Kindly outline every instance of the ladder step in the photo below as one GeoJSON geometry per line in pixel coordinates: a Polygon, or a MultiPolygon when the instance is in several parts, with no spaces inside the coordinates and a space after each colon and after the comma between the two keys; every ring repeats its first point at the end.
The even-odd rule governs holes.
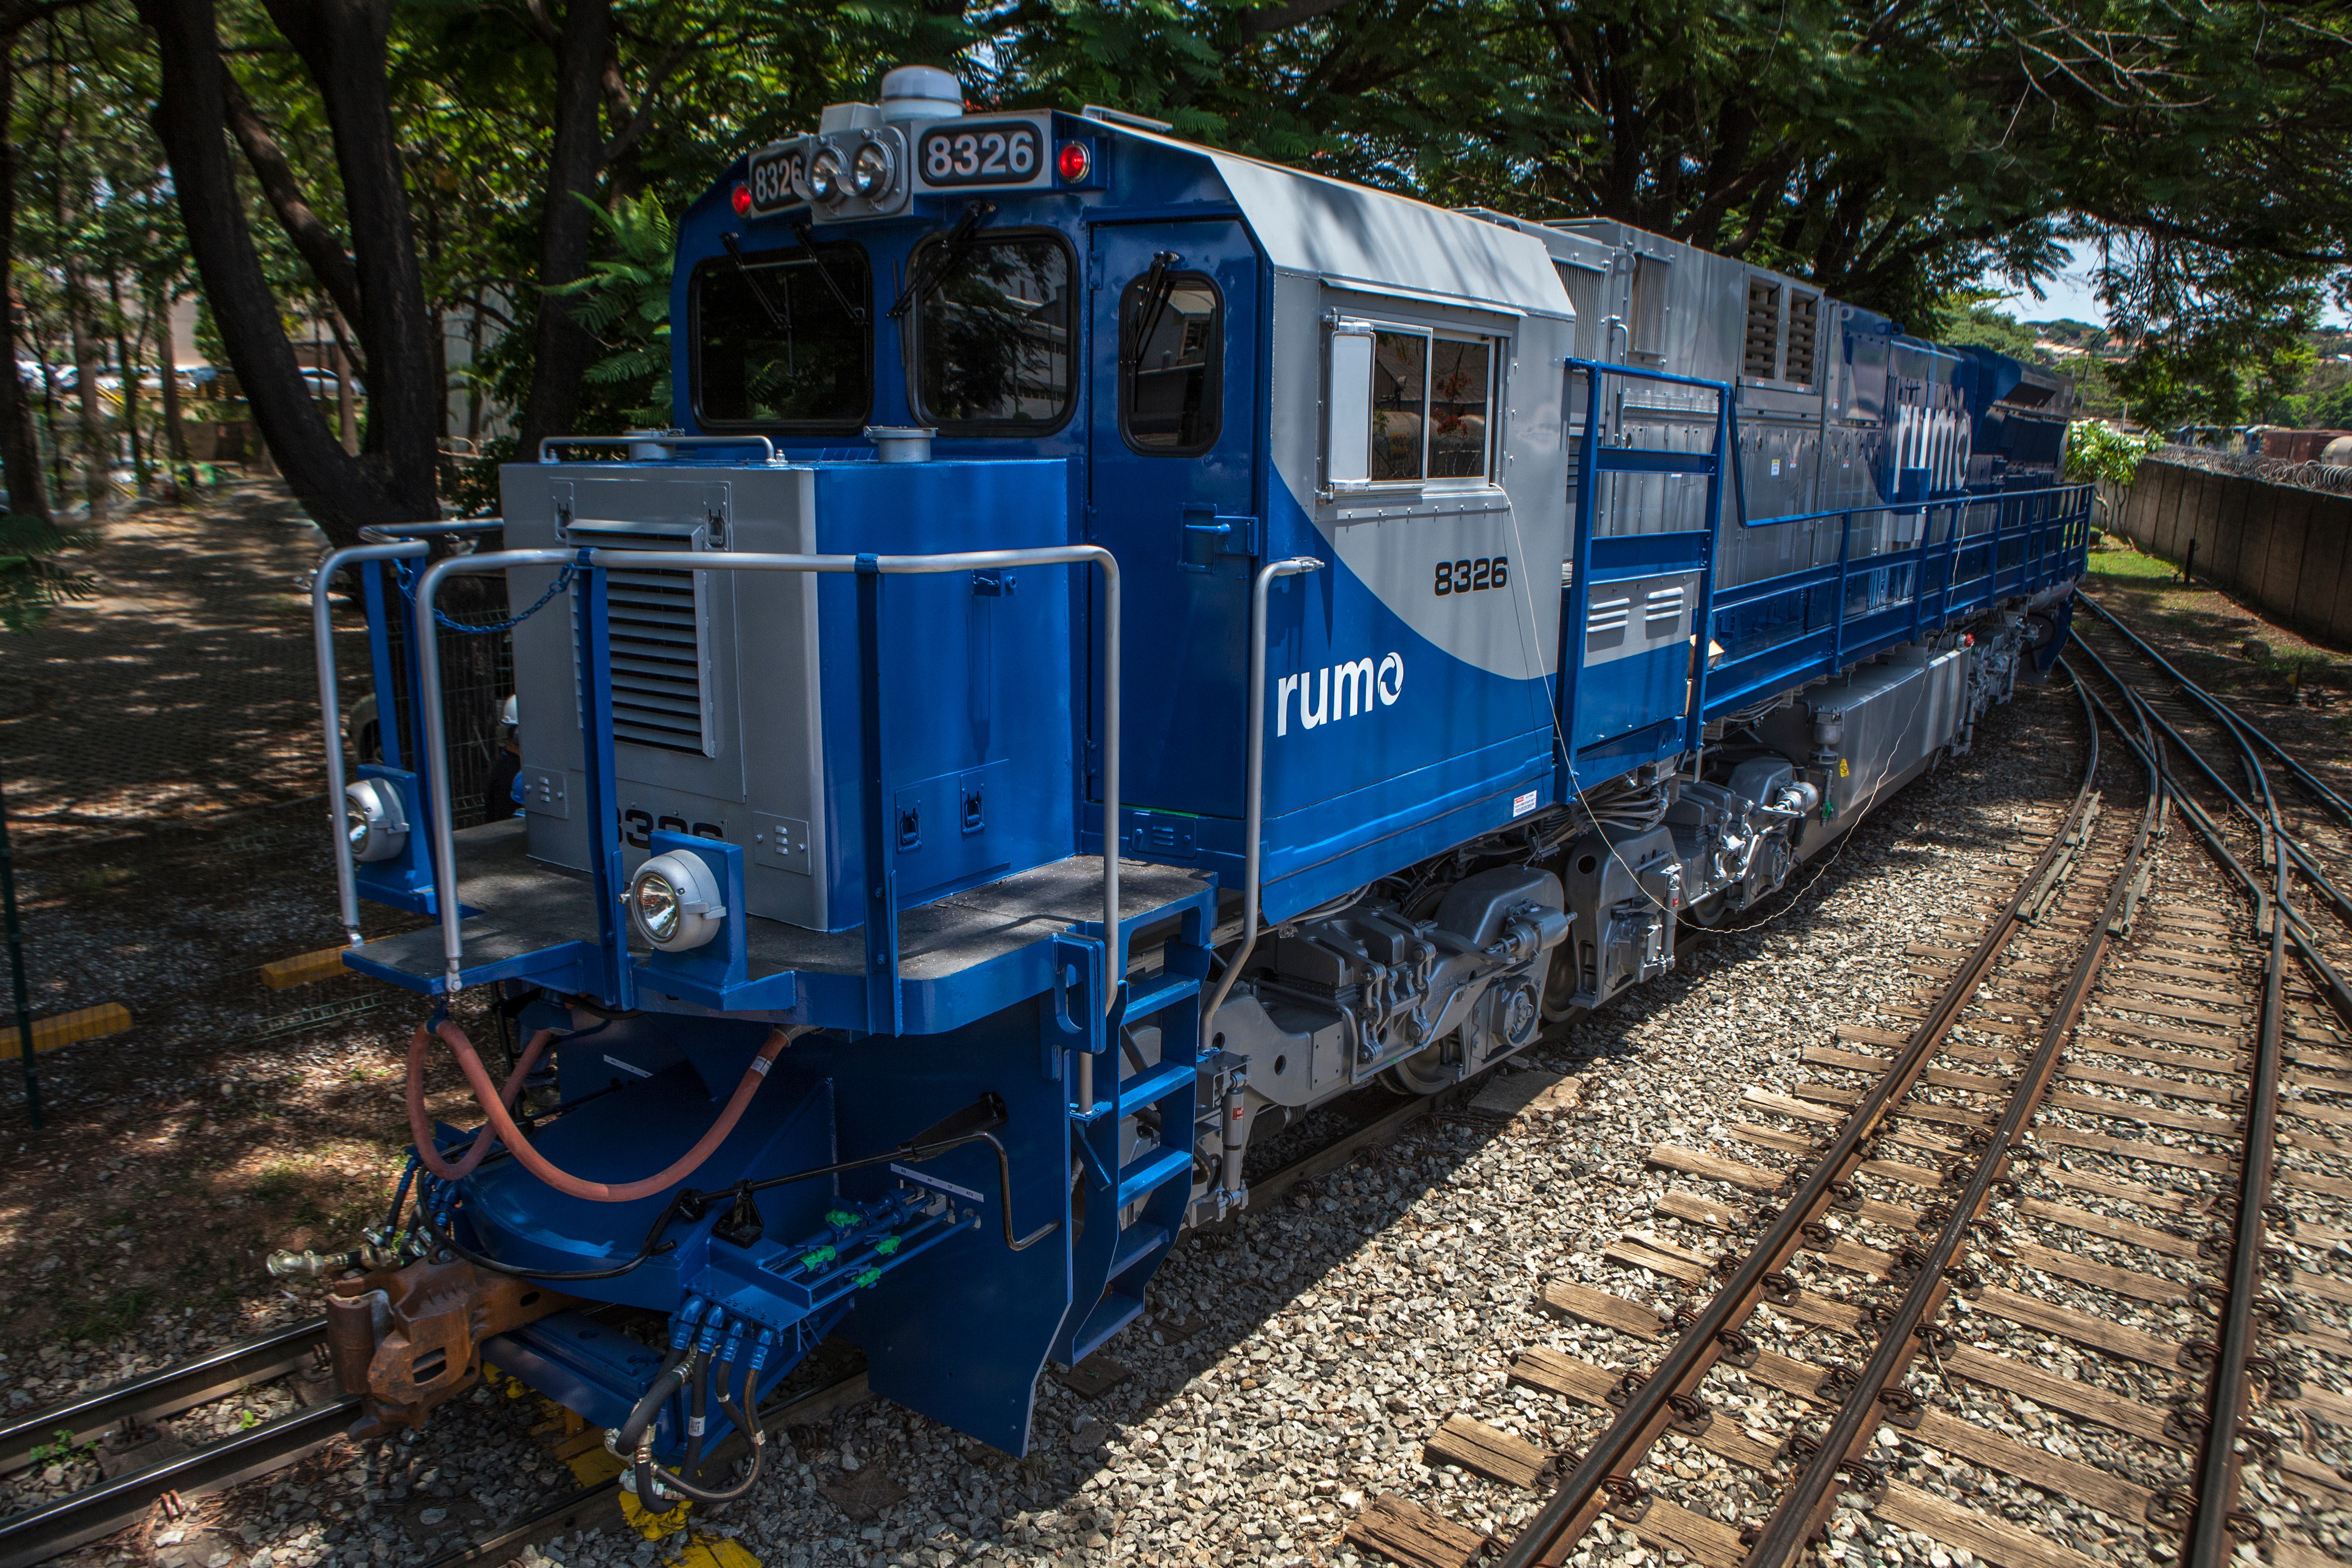
{"type": "Polygon", "coordinates": [[[1107,1291],[1074,1334],[1068,1363],[1074,1366],[1118,1333],[1120,1329],[1142,1316],[1145,1303],[1139,1296],[1128,1296],[1115,1289],[1107,1291]]]}
{"type": "Polygon", "coordinates": [[[1122,1021],[1131,1023],[1163,1010],[1200,993],[1202,982],[1195,977],[1173,975],[1148,983],[1148,988],[1131,992],[1122,1021]]]}
{"type": "Polygon", "coordinates": [[[1162,1064],[1121,1083],[1118,1088],[1116,1103],[1122,1114],[1137,1106],[1154,1102],[1180,1090],[1190,1089],[1197,1079],[1197,1068],[1192,1064],[1181,1061],[1162,1064]]]}
{"type": "Polygon", "coordinates": [[[1157,1152],[1121,1170],[1115,1206],[1120,1209],[1177,1176],[1188,1176],[1193,1161],[1190,1148],[1179,1147],[1157,1152]]]}
{"type": "Polygon", "coordinates": [[[1156,1225],[1139,1224],[1121,1233],[1107,1278],[1115,1280],[1139,1263],[1150,1260],[1168,1244],[1169,1237],[1165,1228],[1156,1225]]]}

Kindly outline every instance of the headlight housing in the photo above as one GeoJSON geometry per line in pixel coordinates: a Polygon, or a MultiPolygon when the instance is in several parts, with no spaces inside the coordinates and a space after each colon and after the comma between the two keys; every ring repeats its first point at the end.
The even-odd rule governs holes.
{"type": "Polygon", "coordinates": [[[845,172],[838,151],[827,147],[816,154],[810,163],[807,179],[812,196],[818,202],[830,205],[840,201],[845,195],[845,172]]]}
{"type": "Polygon", "coordinates": [[[672,852],[650,858],[633,877],[625,900],[631,924],[640,938],[661,952],[685,952],[702,946],[718,934],[728,911],[719,900],[718,880],[705,862],[690,853],[672,852]]]}
{"type": "Polygon", "coordinates": [[[854,195],[867,200],[877,200],[888,194],[892,184],[894,161],[889,148],[880,142],[867,142],[859,147],[852,158],[848,173],[848,187],[854,195]]]}
{"type": "Polygon", "coordinates": [[[364,779],[347,784],[345,789],[344,832],[353,860],[363,864],[399,857],[405,847],[408,826],[399,792],[384,780],[364,779]]]}

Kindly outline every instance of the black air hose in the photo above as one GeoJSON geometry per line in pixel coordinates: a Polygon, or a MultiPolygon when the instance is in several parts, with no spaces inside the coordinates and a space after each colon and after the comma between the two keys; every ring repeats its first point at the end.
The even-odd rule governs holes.
{"type": "MultiPolygon", "coordinates": [[[[764,1433],[749,1414],[754,1409],[756,1370],[746,1357],[740,1397],[730,1397],[727,1392],[727,1373],[733,1363],[724,1363],[716,1376],[719,1409],[750,1441],[752,1453],[751,1468],[743,1479],[730,1489],[706,1489],[665,1468],[646,1462],[639,1469],[640,1501],[649,1493],[645,1489],[656,1480],[662,1490],[708,1504],[729,1502],[749,1495],[761,1477],[764,1460],[764,1433]]],[[[699,1436],[691,1438],[687,1469],[690,1474],[698,1464],[699,1436]]],[[[710,1384],[707,1373],[697,1384],[697,1405],[710,1384]]]]}

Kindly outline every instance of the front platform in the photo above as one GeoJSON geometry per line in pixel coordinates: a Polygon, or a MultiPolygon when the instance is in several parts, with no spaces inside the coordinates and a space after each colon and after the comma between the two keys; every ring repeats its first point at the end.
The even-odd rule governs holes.
{"type": "MultiPolygon", "coordinates": [[[[1076,926],[1099,926],[1104,864],[1098,856],[1074,856],[899,912],[899,973],[908,1033],[928,1034],[955,1028],[1053,986],[1052,938],[1076,926]]],[[[563,989],[565,974],[594,955],[579,935],[598,926],[591,881],[586,875],[530,859],[520,818],[461,831],[455,836],[465,908],[463,984],[467,987],[516,978],[563,989]]],[[[755,917],[746,922],[748,971],[764,1005],[750,1012],[776,1020],[861,1029],[866,1022],[863,929],[820,933],[755,917]]],[[[344,955],[353,970],[426,995],[445,989],[440,930],[430,926],[371,942],[344,955]]],[[[1214,879],[1196,869],[1121,860],[1121,923],[1131,933],[1212,889],[1214,879]]],[[[709,999],[662,989],[675,982],[646,968],[649,949],[631,945],[642,1005],[664,1011],[713,1011],[709,999]]]]}

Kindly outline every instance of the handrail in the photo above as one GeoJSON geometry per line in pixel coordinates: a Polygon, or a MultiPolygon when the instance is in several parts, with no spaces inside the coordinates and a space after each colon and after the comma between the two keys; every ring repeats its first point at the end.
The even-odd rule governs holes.
{"type": "MultiPolygon", "coordinates": [[[[1099,545],[1066,546],[909,555],[811,555],[750,552],[533,549],[443,558],[421,574],[415,595],[420,688],[427,754],[438,758],[446,752],[436,640],[432,635],[435,598],[449,575],[534,565],[690,571],[764,571],[851,574],[866,570],[884,574],[925,574],[1035,565],[1093,563],[1105,576],[1104,656],[1103,840],[1106,978],[1100,1006],[1107,1017],[1116,1005],[1124,967],[1119,951],[1120,739],[1120,574],[1116,556],[1099,545]]],[[[445,994],[454,997],[461,988],[463,942],[447,769],[431,769],[436,807],[432,823],[434,872],[446,966],[445,994]]],[[[868,878],[880,875],[880,867],[868,867],[868,878]]],[[[591,829],[601,837],[601,822],[591,829]]]]}
{"type": "Polygon", "coordinates": [[[386,542],[397,540],[470,532],[480,532],[504,529],[504,519],[493,518],[372,525],[364,526],[359,530],[360,537],[372,542],[386,542]]]}
{"type": "Polygon", "coordinates": [[[1244,898],[1241,942],[1201,1014],[1200,1037],[1205,1049],[1213,1037],[1213,1022],[1255,947],[1261,910],[1265,638],[1270,587],[1276,578],[1319,571],[1326,563],[1318,558],[1303,556],[1268,563],[1258,571],[1253,583],[1248,656],[1249,684],[1245,774],[1244,898]]]}
{"type": "Polygon", "coordinates": [[[430,549],[421,539],[343,548],[330,553],[320,563],[311,585],[314,650],[320,689],[323,742],[328,781],[328,805],[332,834],[339,907],[348,946],[361,946],[355,869],[343,824],[343,803],[346,785],[337,675],[329,592],[331,578],[348,563],[424,556],[430,549]]]}
{"type": "Polygon", "coordinates": [[[775,445],[770,437],[761,435],[724,436],[649,435],[614,437],[580,436],[551,436],[541,438],[539,459],[541,464],[555,464],[561,460],[553,455],[554,447],[588,446],[632,447],[640,446],[687,447],[725,447],[756,445],[762,450],[762,462],[775,462],[775,445]]]}

